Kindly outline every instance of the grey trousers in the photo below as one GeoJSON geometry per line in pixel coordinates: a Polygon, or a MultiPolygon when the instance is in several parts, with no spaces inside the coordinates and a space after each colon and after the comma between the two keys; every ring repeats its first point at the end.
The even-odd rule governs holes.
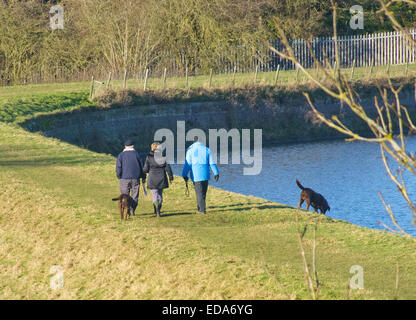
{"type": "Polygon", "coordinates": [[[121,179],[119,180],[120,188],[120,193],[130,195],[130,190],[131,192],[131,196],[133,199],[133,211],[135,210],[138,204],[139,192],[140,183],[138,179],[121,179]]]}
{"type": "Polygon", "coordinates": [[[152,199],[153,203],[157,201],[157,202],[161,204],[163,201],[163,189],[151,189],[150,192],[151,190],[152,199]]]}
{"type": "Polygon", "coordinates": [[[197,200],[197,208],[199,212],[207,213],[206,212],[206,196],[208,188],[208,180],[204,181],[194,182],[194,186],[197,200]]]}

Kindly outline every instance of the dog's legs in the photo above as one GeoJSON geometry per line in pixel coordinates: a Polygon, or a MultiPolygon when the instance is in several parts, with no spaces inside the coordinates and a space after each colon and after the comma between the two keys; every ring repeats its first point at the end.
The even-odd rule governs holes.
{"type": "Polygon", "coordinates": [[[123,212],[123,208],[120,204],[119,206],[121,218],[123,221],[123,216],[124,216],[123,212]]]}
{"type": "Polygon", "coordinates": [[[301,209],[301,207],[304,201],[304,198],[303,200],[301,196],[298,207],[298,209],[301,209]]]}
{"type": "Polygon", "coordinates": [[[127,208],[125,216],[125,220],[127,220],[130,215],[130,208],[127,208]]]}
{"type": "Polygon", "coordinates": [[[306,210],[309,211],[310,203],[311,202],[307,201],[307,206],[306,210]]]}

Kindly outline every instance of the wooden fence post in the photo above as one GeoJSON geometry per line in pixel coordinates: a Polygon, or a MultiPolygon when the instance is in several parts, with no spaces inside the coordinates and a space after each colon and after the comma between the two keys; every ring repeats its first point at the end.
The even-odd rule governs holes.
{"type": "Polygon", "coordinates": [[[188,70],[188,66],[186,66],[186,71],[185,69],[186,73],[186,89],[189,89],[189,79],[188,70]]]}
{"type": "Polygon", "coordinates": [[[147,89],[147,85],[148,75],[149,70],[147,67],[146,69],[144,83],[144,91],[148,90],[147,89]]]}
{"type": "Polygon", "coordinates": [[[371,63],[369,76],[371,80],[373,71],[374,65],[374,58],[373,58],[371,63]]]}
{"type": "Polygon", "coordinates": [[[110,70],[109,74],[106,86],[106,89],[109,90],[110,86],[111,79],[112,73],[110,70]]]}
{"type": "Polygon", "coordinates": [[[296,64],[297,69],[296,74],[296,83],[298,83],[299,79],[299,73],[300,69],[296,64]]]}
{"type": "Polygon", "coordinates": [[[92,98],[94,89],[94,76],[92,76],[91,81],[90,94],[90,98],[92,98]]]}
{"type": "Polygon", "coordinates": [[[235,65],[234,67],[232,81],[232,86],[235,86],[235,78],[237,66],[235,65]]]}
{"type": "Polygon", "coordinates": [[[356,60],[354,58],[351,72],[351,80],[355,79],[354,78],[354,76],[355,66],[356,60]]]}
{"type": "Polygon", "coordinates": [[[280,63],[277,67],[274,81],[274,85],[278,84],[277,83],[280,71],[280,63]]]}
{"type": "Polygon", "coordinates": [[[335,77],[337,74],[337,61],[334,61],[332,65],[332,72],[335,77]]]}
{"type": "Polygon", "coordinates": [[[167,73],[167,69],[165,66],[164,70],[163,79],[163,89],[166,89],[166,79],[167,73]]]}
{"type": "Polygon", "coordinates": [[[409,62],[408,56],[407,58],[406,61],[407,59],[406,63],[405,76],[408,77],[409,62]]]}
{"type": "Polygon", "coordinates": [[[125,68],[124,77],[123,82],[124,80],[123,84],[123,88],[126,89],[127,87],[127,68],[125,68]]]}
{"type": "Polygon", "coordinates": [[[209,88],[211,88],[212,82],[213,70],[211,67],[210,71],[209,82],[209,88]]]}

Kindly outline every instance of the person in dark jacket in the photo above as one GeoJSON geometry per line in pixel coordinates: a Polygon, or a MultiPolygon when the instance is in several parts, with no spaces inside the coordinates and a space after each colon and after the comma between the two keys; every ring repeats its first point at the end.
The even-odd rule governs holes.
{"type": "Polygon", "coordinates": [[[163,199],[163,189],[168,188],[169,186],[167,175],[169,176],[169,182],[172,183],[173,179],[172,171],[170,166],[165,160],[161,161],[162,157],[162,154],[159,147],[159,143],[156,142],[151,145],[151,150],[146,158],[145,164],[143,169],[145,173],[148,173],[147,186],[151,191],[153,204],[154,208],[154,212],[157,217],[160,217],[160,215],[163,199]]]}
{"type": "Polygon", "coordinates": [[[143,170],[142,161],[141,163],[140,157],[137,151],[135,151],[133,141],[129,139],[124,143],[125,149],[118,155],[116,165],[116,175],[119,180],[120,188],[120,193],[130,195],[131,190],[131,196],[133,199],[133,215],[135,215],[135,209],[137,208],[139,195],[140,179],[142,179],[142,183],[144,184],[146,180],[146,175],[143,170]]]}

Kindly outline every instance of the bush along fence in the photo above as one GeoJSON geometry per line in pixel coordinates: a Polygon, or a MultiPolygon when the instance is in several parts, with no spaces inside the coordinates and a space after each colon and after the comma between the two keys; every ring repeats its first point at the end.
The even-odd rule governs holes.
{"type": "MultiPolygon", "coordinates": [[[[77,75],[65,73],[65,69],[56,65],[56,74],[52,78],[41,74],[32,74],[21,84],[49,82],[90,81],[92,75],[106,83],[100,87],[109,87],[112,80],[119,80],[119,87],[125,86],[128,79],[135,79],[141,81],[140,86],[146,89],[148,78],[163,78],[163,84],[157,87],[163,88],[166,84],[167,77],[186,77],[186,88],[189,84],[189,76],[209,75],[209,87],[211,85],[213,75],[220,74],[229,74],[234,85],[236,74],[247,73],[255,74],[252,81],[256,81],[258,72],[276,72],[276,82],[280,71],[295,70],[296,66],[290,61],[281,58],[274,52],[267,47],[260,48],[254,53],[243,46],[235,46],[232,53],[228,52],[218,57],[217,65],[209,70],[202,71],[199,67],[200,63],[196,54],[193,58],[193,64],[190,68],[186,64],[186,53],[182,53],[182,60],[178,62],[174,56],[163,60],[163,65],[156,63],[148,66],[142,70],[135,70],[131,68],[120,70],[112,70],[111,75],[105,68],[84,70],[77,75]]],[[[349,36],[338,36],[337,41],[332,37],[315,38],[309,41],[302,39],[288,40],[299,62],[306,68],[315,68],[315,58],[325,66],[328,62],[333,65],[335,61],[335,49],[337,45],[339,51],[341,68],[370,67],[397,65],[411,65],[416,63],[416,47],[411,45],[403,32],[386,32],[363,35],[349,36]]],[[[270,40],[269,45],[281,51],[285,49],[281,40],[270,40]]],[[[0,84],[5,85],[11,84],[6,75],[0,73],[0,84]]],[[[412,29],[408,31],[412,38],[416,40],[416,29],[412,29]]]]}
{"type": "MultiPolygon", "coordinates": [[[[299,62],[306,68],[315,68],[315,59],[326,67],[328,62],[333,66],[335,62],[335,49],[338,45],[341,68],[369,67],[416,64],[416,47],[411,44],[403,32],[385,32],[371,34],[351,36],[338,36],[337,41],[332,37],[326,37],[316,38],[309,41],[302,39],[288,40],[299,62]]],[[[276,82],[280,71],[289,70],[296,70],[296,66],[292,62],[282,58],[273,51],[263,47],[253,56],[247,60],[248,52],[245,52],[245,48],[240,46],[236,50],[232,60],[224,55],[219,57],[219,68],[210,69],[209,74],[208,88],[212,86],[212,74],[230,74],[232,79],[230,83],[235,84],[235,73],[254,73],[253,79],[255,83],[258,72],[276,72],[276,82]]],[[[168,68],[154,65],[138,72],[128,71],[132,76],[142,80],[144,89],[146,89],[149,77],[163,78],[163,86],[166,86],[166,76],[181,76],[186,78],[186,88],[189,84],[189,76],[204,75],[195,68],[189,69],[186,65],[186,59],[182,58],[183,65],[173,61],[168,68]]],[[[284,44],[279,40],[271,40],[269,45],[280,51],[284,51],[284,44]]],[[[117,78],[125,83],[127,71],[123,70],[117,78]]],[[[412,29],[408,31],[412,39],[416,39],[416,29],[412,29]]],[[[406,67],[406,75],[408,71],[406,67]]]]}
{"type": "MultiPolygon", "coordinates": [[[[412,64],[416,62],[416,47],[409,42],[409,40],[404,33],[400,32],[390,32],[351,36],[341,36],[337,38],[337,42],[333,37],[316,38],[309,41],[310,50],[307,41],[301,39],[289,40],[289,43],[293,50],[298,60],[304,67],[309,68],[314,67],[314,61],[313,55],[321,63],[325,65],[327,60],[331,63],[335,63],[335,50],[338,45],[341,67],[356,67],[405,64],[412,64]]],[[[279,65],[282,70],[295,69],[295,65],[291,62],[280,58],[275,52],[270,53],[271,58],[269,62],[260,67],[262,71],[268,71],[275,70],[279,65]]],[[[283,45],[280,41],[276,40],[269,43],[278,50],[283,50],[283,45]]],[[[413,29],[408,31],[412,39],[416,39],[416,29],[413,29]]]]}

